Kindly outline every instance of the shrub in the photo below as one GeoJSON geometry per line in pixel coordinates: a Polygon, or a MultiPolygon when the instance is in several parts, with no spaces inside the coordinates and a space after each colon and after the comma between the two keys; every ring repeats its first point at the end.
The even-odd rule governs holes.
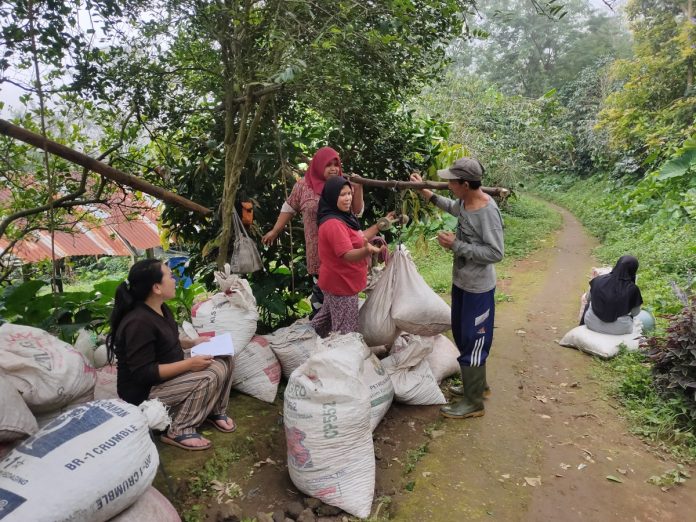
{"type": "Polygon", "coordinates": [[[647,342],[649,347],[648,356],[654,361],[653,372],[654,382],[663,395],[682,397],[689,410],[691,418],[696,420],[696,296],[682,293],[681,297],[685,305],[681,312],[672,316],[664,336],[650,338],[647,342]]]}

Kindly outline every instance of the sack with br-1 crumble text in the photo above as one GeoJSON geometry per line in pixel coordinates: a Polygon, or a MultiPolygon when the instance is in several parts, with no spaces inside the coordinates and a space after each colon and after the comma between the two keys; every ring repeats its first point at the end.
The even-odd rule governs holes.
{"type": "Polygon", "coordinates": [[[75,408],[55,419],[34,435],[17,446],[0,463],[0,518],[2,522],[106,521],[130,506],[149,488],[155,476],[159,462],[158,452],[150,436],[148,417],[137,407],[119,400],[93,401],[75,408]]]}

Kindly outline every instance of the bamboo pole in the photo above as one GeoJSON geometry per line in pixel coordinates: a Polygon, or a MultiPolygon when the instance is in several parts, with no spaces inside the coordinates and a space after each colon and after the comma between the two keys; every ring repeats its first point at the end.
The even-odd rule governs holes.
{"type": "MultiPolygon", "coordinates": [[[[355,174],[350,174],[348,179],[352,182],[367,186],[383,188],[393,188],[397,190],[418,189],[443,190],[448,188],[448,182],[436,182],[428,181],[419,182],[391,180],[376,180],[364,178],[355,174]]],[[[482,191],[494,197],[505,199],[510,195],[510,189],[499,187],[481,187],[482,191]]]]}
{"type": "Polygon", "coordinates": [[[172,192],[149,183],[141,179],[121,171],[113,167],[75,150],[15,125],[3,119],[0,119],[0,133],[34,146],[95,172],[109,179],[121,184],[143,192],[171,204],[196,212],[205,216],[212,214],[212,210],[172,192]]]}

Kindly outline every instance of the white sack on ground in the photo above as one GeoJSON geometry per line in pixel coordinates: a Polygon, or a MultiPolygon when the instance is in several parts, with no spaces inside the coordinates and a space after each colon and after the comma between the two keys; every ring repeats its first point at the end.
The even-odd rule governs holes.
{"type": "Polygon", "coordinates": [[[91,399],[95,383],[95,370],[87,362],[83,355],[68,344],[40,329],[21,325],[5,324],[0,327],[0,369],[4,370],[8,377],[22,396],[25,402],[34,413],[48,413],[77,402],[91,399]]]}
{"type": "Polygon", "coordinates": [[[633,333],[621,335],[614,335],[601,333],[590,330],[584,325],[576,327],[566,333],[559,343],[562,346],[577,348],[582,351],[599,357],[605,359],[613,358],[619,353],[621,345],[625,345],[628,351],[637,351],[640,343],[642,324],[638,321],[634,321],[634,329],[633,333]]]}
{"type": "Polygon", "coordinates": [[[313,352],[315,348],[318,336],[316,332],[308,322],[302,319],[287,327],[278,329],[270,335],[264,336],[281,364],[283,374],[287,379],[293,371],[307,360],[313,352]]]}
{"type": "Polygon", "coordinates": [[[408,252],[401,246],[393,255],[390,265],[394,265],[394,288],[391,306],[391,315],[397,327],[405,332],[426,336],[433,336],[441,333],[451,328],[451,310],[449,306],[438,294],[433,291],[418,272],[416,267],[408,252]]]}
{"type": "Polygon", "coordinates": [[[370,393],[371,421],[371,428],[373,432],[389,410],[394,398],[394,389],[391,379],[383,367],[379,359],[373,354],[371,349],[365,344],[361,335],[357,333],[341,334],[334,333],[325,339],[317,338],[317,351],[322,351],[328,349],[334,349],[342,351],[357,351],[363,357],[363,368],[360,374],[360,379],[367,387],[370,393]]]}
{"type": "Polygon", "coordinates": [[[100,341],[99,336],[94,332],[81,328],[73,345],[76,350],[83,354],[89,363],[95,368],[100,368],[104,366],[108,363],[107,356],[107,349],[106,344],[98,342],[100,341]]]}
{"type": "MultiPolygon", "coordinates": [[[[39,430],[36,419],[27,406],[19,393],[12,383],[3,372],[0,372],[0,442],[7,442],[16,440],[35,433],[39,430]]],[[[0,507],[0,519],[3,510],[0,507]]]]}
{"type": "Polygon", "coordinates": [[[58,418],[12,450],[0,463],[0,506],[3,506],[2,517],[8,520],[43,522],[62,520],[101,522],[106,521],[130,506],[148,489],[154,479],[159,462],[157,449],[151,439],[147,420],[139,408],[119,400],[97,401],[76,408],[58,418]]]}
{"type": "Polygon", "coordinates": [[[110,520],[110,522],[181,522],[181,519],[174,507],[165,496],[153,487],[149,487],[145,493],[130,507],[110,520]]]}
{"type": "Polygon", "coordinates": [[[281,374],[281,367],[277,358],[271,349],[267,340],[262,336],[254,336],[246,346],[240,351],[236,351],[234,358],[235,364],[232,375],[232,388],[266,402],[272,403],[275,399],[281,374]]]}
{"type": "Polygon", "coordinates": [[[288,452],[288,467],[291,480],[304,493],[361,518],[369,517],[373,498],[375,482],[375,463],[373,442],[370,426],[370,395],[368,389],[360,380],[363,363],[362,355],[357,351],[329,350],[312,355],[309,360],[295,370],[291,376],[285,391],[284,410],[285,429],[288,452]]]}
{"type": "Polygon", "coordinates": [[[230,332],[235,350],[238,354],[247,344],[255,334],[258,320],[258,313],[254,296],[247,280],[235,275],[228,275],[216,271],[215,278],[222,291],[203,301],[196,304],[192,307],[192,323],[198,335],[210,337],[230,332]]]}
{"type": "Polygon", "coordinates": [[[395,400],[404,404],[417,405],[430,405],[445,404],[446,401],[430,368],[426,358],[432,351],[432,338],[425,338],[407,334],[399,337],[393,345],[389,356],[381,361],[384,368],[391,377],[395,393],[395,400]]]}
{"type": "Polygon", "coordinates": [[[456,345],[450,339],[443,335],[438,335],[433,338],[433,350],[426,358],[435,379],[439,383],[446,378],[460,373],[460,365],[458,359],[460,353],[456,345]]]}
{"type": "Polygon", "coordinates": [[[395,264],[391,261],[384,269],[374,288],[368,295],[366,300],[359,310],[359,316],[360,332],[369,346],[390,345],[399,334],[399,330],[391,315],[391,308],[394,294],[395,264]]]}

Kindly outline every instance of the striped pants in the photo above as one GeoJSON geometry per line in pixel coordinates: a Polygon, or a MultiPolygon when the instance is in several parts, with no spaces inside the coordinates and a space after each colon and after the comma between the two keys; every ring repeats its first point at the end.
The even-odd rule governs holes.
{"type": "Polygon", "coordinates": [[[185,434],[194,433],[210,414],[226,414],[228,405],[232,381],[232,371],[234,367],[234,357],[220,357],[214,359],[210,366],[201,371],[184,373],[151,388],[149,399],[160,399],[170,410],[172,421],[168,431],[169,436],[174,437],[185,434]]]}
{"type": "Polygon", "coordinates": [[[460,352],[459,362],[461,366],[484,366],[492,345],[495,309],[495,289],[482,293],[475,293],[467,292],[453,285],[452,290],[452,305],[451,309],[452,329],[454,340],[460,352]]]}

